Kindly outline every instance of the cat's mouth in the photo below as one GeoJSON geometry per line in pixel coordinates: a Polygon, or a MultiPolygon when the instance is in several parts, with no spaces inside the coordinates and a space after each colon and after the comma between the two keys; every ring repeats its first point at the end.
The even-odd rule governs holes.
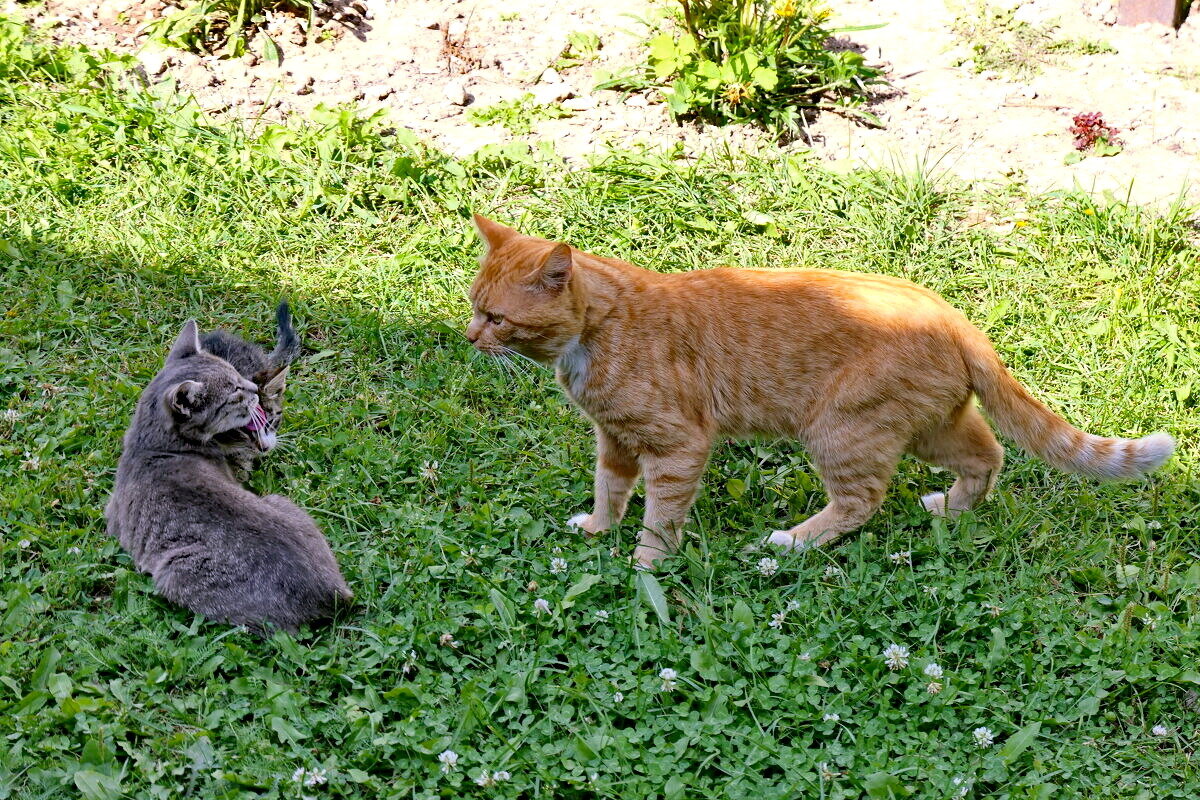
{"type": "Polygon", "coordinates": [[[269,426],[267,414],[260,404],[256,404],[251,413],[251,419],[242,427],[251,440],[260,451],[265,452],[273,448],[276,443],[276,434],[269,426]]]}

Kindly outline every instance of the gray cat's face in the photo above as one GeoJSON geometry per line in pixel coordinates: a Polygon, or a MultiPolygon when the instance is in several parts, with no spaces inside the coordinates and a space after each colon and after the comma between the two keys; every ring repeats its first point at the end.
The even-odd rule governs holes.
{"type": "Polygon", "coordinates": [[[254,382],[242,377],[227,361],[201,350],[194,321],[189,321],[175,343],[164,367],[166,387],[163,392],[161,401],[179,435],[190,440],[204,442],[231,431],[248,430],[256,440],[258,431],[266,432],[264,417],[259,405],[259,388],[254,382]]]}

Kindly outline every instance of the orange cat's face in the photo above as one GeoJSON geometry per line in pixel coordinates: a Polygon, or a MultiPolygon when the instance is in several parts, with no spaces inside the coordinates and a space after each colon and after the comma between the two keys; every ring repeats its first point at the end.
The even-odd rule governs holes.
{"type": "Polygon", "coordinates": [[[568,246],[522,236],[513,230],[476,215],[475,226],[488,248],[470,292],[474,315],[465,335],[479,351],[497,356],[514,351],[543,363],[551,363],[583,330],[582,306],[573,280],[572,253],[568,246]]]}

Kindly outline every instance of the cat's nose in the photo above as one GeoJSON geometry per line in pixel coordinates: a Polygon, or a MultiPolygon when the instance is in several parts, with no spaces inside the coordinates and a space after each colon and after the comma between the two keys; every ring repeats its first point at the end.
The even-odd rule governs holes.
{"type": "Polygon", "coordinates": [[[483,325],[474,319],[467,327],[465,335],[472,344],[476,343],[482,334],[483,325]]]}

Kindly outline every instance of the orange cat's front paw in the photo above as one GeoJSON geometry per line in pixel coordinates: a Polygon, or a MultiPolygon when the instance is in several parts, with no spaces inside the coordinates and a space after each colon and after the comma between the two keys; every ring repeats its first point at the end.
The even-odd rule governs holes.
{"type": "Polygon", "coordinates": [[[566,524],[570,527],[578,528],[582,530],[589,536],[593,535],[603,530],[603,527],[596,524],[591,514],[581,513],[568,519],[566,524]]]}
{"type": "Polygon", "coordinates": [[[763,540],[762,545],[771,545],[782,548],[787,551],[796,551],[806,549],[812,546],[809,541],[797,539],[791,531],[783,530],[778,530],[773,532],[763,540]]]}

